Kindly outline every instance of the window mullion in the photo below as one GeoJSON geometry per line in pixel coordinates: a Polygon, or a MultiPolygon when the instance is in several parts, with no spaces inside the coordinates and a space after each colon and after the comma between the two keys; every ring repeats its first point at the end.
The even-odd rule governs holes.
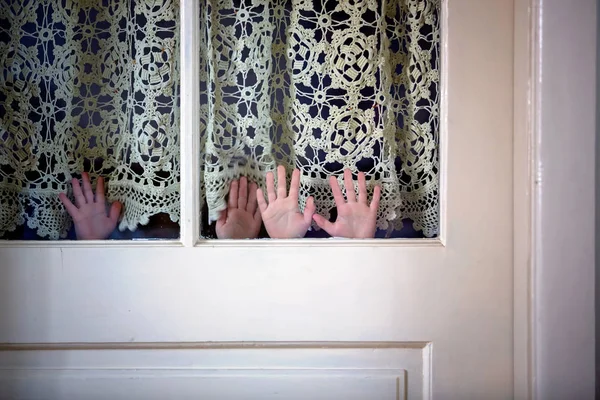
{"type": "Polygon", "coordinates": [[[181,228],[181,242],[188,247],[194,246],[199,238],[200,210],[199,187],[200,181],[199,172],[199,91],[199,0],[182,0],[180,4],[181,17],[180,36],[181,106],[180,110],[181,134],[181,216],[180,224],[181,228]]]}

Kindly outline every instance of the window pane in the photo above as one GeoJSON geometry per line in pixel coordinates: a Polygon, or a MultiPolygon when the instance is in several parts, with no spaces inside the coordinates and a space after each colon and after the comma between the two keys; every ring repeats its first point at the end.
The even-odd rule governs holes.
{"type": "MultiPolygon", "coordinates": [[[[205,205],[201,234],[206,237],[231,237],[230,233],[219,235],[219,224],[214,223],[229,206],[226,220],[242,226],[243,237],[254,237],[255,229],[247,228],[251,221],[234,202],[228,201],[231,182],[242,177],[264,189],[266,175],[280,164],[285,167],[288,186],[295,167],[300,171],[298,202],[301,211],[312,196],[317,214],[338,223],[335,228],[316,218],[308,231],[300,229],[293,233],[309,237],[328,237],[317,225],[325,227],[335,236],[358,237],[361,226],[376,221],[375,237],[436,237],[439,231],[439,108],[440,0],[351,1],[310,0],[306,1],[276,0],[257,2],[238,1],[201,2],[200,21],[200,94],[202,198],[205,205]],[[350,171],[358,202],[362,203],[357,184],[360,172],[365,173],[368,199],[363,208],[335,202],[328,177],[336,177],[344,197],[346,193],[343,176],[346,169],[350,171]],[[375,219],[371,221],[366,210],[376,186],[381,188],[381,198],[375,219]],[[345,222],[360,226],[349,230],[342,226],[345,222]]],[[[262,225],[259,237],[273,237],[274,215],[281,218],[279,226],[303,225],[299,214],[287,213],[283,216],[267,211],[261,215],[272,223],[262,225]]]]}
{"type": "Polygon", "coordinates": [[[54,0],[4,1],[0,5],[0,60],[3,64],[0,79],[0,239],[21,239],[94,238],[171,238],[179,236],[179,154],[178,1],[156,0],[77,2],[54,0]],[[71,178],[81,178],[83,172],[88,173],[94,190],[98,177],[105,178],[107,203],[120,203],[123,207],[105,205],[101,195],[89,195],[82,180],[83,196],[77,200],[77,186],[71,188],[71,178]],[[59,198],[59,193],[67,193],[74,206],[70,211],[82,225],[74,232],[72,219],[59,198]],[[113,229],[118,216],[118,229],[113,229]]]}

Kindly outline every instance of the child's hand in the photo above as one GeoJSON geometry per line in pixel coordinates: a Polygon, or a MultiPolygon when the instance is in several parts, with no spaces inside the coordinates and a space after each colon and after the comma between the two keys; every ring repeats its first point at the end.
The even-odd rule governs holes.
{"type": "Polygon", "coordinates": [[[361,171],[358,175],[359,190],[358,203],[356,200],[355,193],[350,170],[346,169],[344,172],[344,182],[346,189],[347,202],[345,201],[337,181],[336,177],[330,177],[330,184],[337,208],[337,218],[334,224],[316,213],[313,217],[318,226],[323,229],[329,234],[336,237],[357,238],[373,238],[376,231],[376,220],[380,197],[380,187],[376,186],[373,193],[373,198],[369,207],[367,200],[367,194],[365,176],[361,171]]]}
{"type": "Polygon", "coordinates": [[[300,172],[297,168],[293,172],[290,186],[289,195],[286,195],[286,182],[285,169],[282,165],[277,168],[278,178],[278,183],[277,192],[275,192],[274,183],[274,176],[272,172],[268,172],[266,178],[268,201],[268,206],[261,188],[257,190],[258,203],[264,224],[268,233],[271,238],[299,238],[303,237],[310,226],[312,217],[316,208],[312,197],[308,197],[303,215],[299,210],[298,203],[298,196],[300,181],[300,172]]]}
{"type": "Polygon", "coordinates": [[[257,238],[262,223],[260,213],[257,207],[257,186],[254,182],[248,186],[247,178],[243,177],[239,181],[239,189],[238,186],[238,180],[233,180],[230,184],[228,203],[227,209],[222,212],[216,224],[216,231],[218,239],[234,239],[257,238]]]}
{"type": "Polygon", "coordinates": [[[59,194],[59,198],[74,221],[77,239],[82,240],[102,240],[108,238],[116,226],[122,206],[119,202],[112,203],[108,216],[107,214],[105,196],[104,181],[102,177],[98,177],[96,188],[96,195],[94,196],[88,174],[82,173],[83,191],[78,180],[74,178],[72,182],[73,191],[76,205],[73,204],[64,193],[59,194]]]}

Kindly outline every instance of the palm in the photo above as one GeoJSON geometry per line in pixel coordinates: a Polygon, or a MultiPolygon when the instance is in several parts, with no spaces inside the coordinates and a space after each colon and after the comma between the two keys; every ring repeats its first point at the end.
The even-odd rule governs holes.
{"type": "Polygon", "coordinates": [[[310,225],[310,220],[307,222],[299,209],[297,199],[287,197],[282,199],[278,199],[274,202],[269,204],[262,216],[270,237],[275,238],[296,238],[304,236],[310,225]]]}
{"type": "Polygon", "coordinates": [[[373,213],[368,205],[359,203],[346,203],[339,207],[338,208],[338,214],[336,222],[335,221],[333,232],[329,232],[332,236],[343,237],[366,238],[373,237],[375,232],[376,218],[376,213],[373,213]]]}
{"type": "Polygon", "coordinates": [[[282,165],[277,168],[278,178],[277,193],[274,187],[274,177],[272,172],[267,172],[267,184],[268,206],[262,190],[258,189],[257,194],[260,211],[267,231],[271,238],[300,238],[304,236],[310,226],[312,215],[316,209],[312,197],[308,198],[305,206],[304,213],[301,213],[298,206],[298,197],[300,173],[297,169],[293,172],[288,196],[286,189],[285,169],[282,165]]]}
{"type": "Polygon", "coordinates": [[[104,239],[110,236],[116,226],[116,221],[114,221],[107,215],[106,206],[104,203],[95,202],[91,204],[86,204],[79,208],[79,214],[77,217],[73,217],[77,237],[81,239],[104,239]]]}
{"type": "Polygon", "coordinates": [[[246,178],[242,177],[239,182],[235,180],[230,183],[229,197],[227,209],[223,211],[216,225],[216,231],[218,239],[236,239],[257,238],[261,225],[261,217],[257,207],[256,193],[257,185],[253,183],[248,187],[246,178]]]}
{"type": "Polygon", "coordinates": [[[333,223],[329,221],[322,216],[315,214],[313,217],[318,226],[323,229],[332,236],[351,238],[371,238],[375,237],[377,213],[380,196],[380,188],[376,186],[373,194],[373,198],[370,206],[367,202],[367,196],[366,181],[364,173],[359,173],[358,178],[359,195],[357,200],[351,174],[349,170],[344,170],[344,182],[346,190],[347,201],[345,201],[338,183],[335,177],[330,177],[330,184],[335,201],[338,213],[336,221],[333,223]]]}
{"type": "Polygon", "coordinates": [[[120,214],[121,206],[120,202],[113,202],[107,214],[104,185],[104,181],[102,177],[98,178],[95,195],[92,189],[88,174],[82,173],[83,191],[77,179],[72,180],[73,193],[75,198],[75,205],[69,200],[65,193],[61,193],[59,197],[73,220],[75,227],[77,238],[83,240],[100,240],[108,238],[116,226],[120,214]]]}

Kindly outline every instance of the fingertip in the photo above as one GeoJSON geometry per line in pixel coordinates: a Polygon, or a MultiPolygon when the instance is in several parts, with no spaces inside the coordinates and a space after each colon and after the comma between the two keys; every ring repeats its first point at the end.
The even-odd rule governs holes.
{"type": "Polygon", "coordinates": [[[374,189],[374,196],[378,196],[376,197],[379,198],[381,193],[381,187],[378,185],[376,185],[374,189]]]}
{"type": "Polygon", "coordinates": [[[310,223],[315,212],[316,208],[314,201],[314,199],[311,195],[311,197],[307,198],[304,209],[304,216],[306,223],[310,223]]]}
{"type": "Polygon", "coordinates": [[[111,207],[109,213],[109,218],[114,222],[116,223],[121,215],[122,209],[122,203],[118,201],[116,201],[111,204],[111,207]]]}
{"type": "Polygon", "coordinates": [[[70,203],[70,201],[65,193],[59,193],[58,198],[59,196],[59,199],[64,206],[67,207],[68,203],[70,203]]]}
{"type": "Polygon", "coordinates": [[[322,216],[318,214],[313,214],[312,218],[319,228],[324,230],[329,233],[328,230],[327,223],[328,221],[322,216]]]}
{"type": "Polygon", "coordinates": [[[312,220],[321,228],[322,228],[321,224],[323,217],[316,213],[312,215],[312,220]]]}
{"type": "Polygon", "coordinates": [[[379,206],[381,191],[381,190],[380,186],[375,186],[373,194],[373,197],[371,202],[370,207],[373,211],[377,211],[379,206]]]}

